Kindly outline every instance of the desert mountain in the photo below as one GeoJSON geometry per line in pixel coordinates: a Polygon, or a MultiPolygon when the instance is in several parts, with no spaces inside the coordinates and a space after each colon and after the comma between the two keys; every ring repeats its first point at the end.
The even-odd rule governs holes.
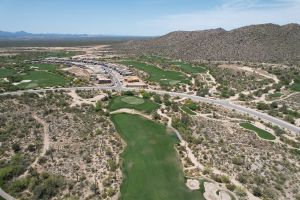
{"type": "Polygon", "coordinates": [[[186,60],[197,60],[201,59],[208,60],[220,60],[251,61],[300,61],[300,24],[288,24],[283,26],[272,24],[262,24],[260,25],[253,25],[240,28],[229,31],[220,28],[200,31],[176,31],[160,37],[149,40],[132,41],[124,43],[120,46],[122,49],[134,53],[151,53],[174,57],[186,60]]]}

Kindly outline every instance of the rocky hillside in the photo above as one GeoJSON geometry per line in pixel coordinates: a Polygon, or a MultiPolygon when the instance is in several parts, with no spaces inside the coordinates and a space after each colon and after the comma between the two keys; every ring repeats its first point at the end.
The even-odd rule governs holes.
{"type": "Polygon", "coordinates": [[[218,61],[222,60],[249,61],[300,61],[300,24],[289,24],[281,26],[272,24],[263,24],[261,25],[253,25],[227,31],[221,28],[201,31],[181,31],[173,32],[161,37],[149,40],[132,41],[121,44],[118,48],[133,53],[149,53],[160,54],[186,60],[196,60],[201,59],[218,61]]]}

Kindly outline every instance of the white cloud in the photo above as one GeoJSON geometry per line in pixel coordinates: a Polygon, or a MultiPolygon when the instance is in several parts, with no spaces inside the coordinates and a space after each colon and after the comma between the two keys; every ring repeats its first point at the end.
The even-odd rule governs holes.
{"type": "Polygon", "coordinates": [[[160,18],[143,22],[143,26],[147,29],[152,30],[159,30],[160,33],[165,33],[176,30],[197,30],[221,27],[227,29],[231,29],[251,24],[272,23],[280,24],[293,23],[300,23],[300,0],[276,0],[268,3],[258,0],[224,0],[224,3],[210,10],[201,11],[193,13],[185,13],[173,15],[167,15],[160,18]]]}

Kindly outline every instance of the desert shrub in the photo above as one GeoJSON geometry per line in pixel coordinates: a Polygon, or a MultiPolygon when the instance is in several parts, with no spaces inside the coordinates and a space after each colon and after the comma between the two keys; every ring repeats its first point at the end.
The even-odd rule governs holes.
{"type": "Polygon", "coordinates": [[[253,195],[259,197],[263,196],[262,195],[262,190],[258,187],[254,187],[253,190],[253,195]]]}
{"type": "Polygon", "coordinates": [[[50,199],[56,195],[59,191],[61,189],[65,186],[65,182],[64,182],[63,178],[60,177],[47,174],[42,174],[40,177],[39,183],[33,188],[33,200],[45,200],[50,199]]]}
{"type": "Polygon", "coordinates": [[[227,185],[226,183],[226,188],[231,191],[234,191],[236,187],[234,184],[228,183],[227,185]]]}
{"type": "Polygon", "coordinates": [[[21,149],[20,145],[18,143],[14,143],[13,145],[12,143],[12,148],[14,152],[19,152],[21,149]]]}
{"type": "Polygon", "coordinates": [[[12,183],[9,188],[8,190],[11,194],[15,194],[23,191],[26,189],[27,189],[28,185],[30,181],[30,179],[26,178],[21,178],[23,179],[19,179],[13,182],[12,183]]]}
{"type": "Polygon", "coordinates": [[[238,186],[237,186],[235,190],[235,193],[239,196],[243,197],[247,195],[246,191],[242,188],[238,186]]]}
{"type": "Polygon", "coordinates": [[[270,108],[271,107],[267,104],[262,102],[258,102],[256,108],[259,110],[269,110],[270,108]]]}

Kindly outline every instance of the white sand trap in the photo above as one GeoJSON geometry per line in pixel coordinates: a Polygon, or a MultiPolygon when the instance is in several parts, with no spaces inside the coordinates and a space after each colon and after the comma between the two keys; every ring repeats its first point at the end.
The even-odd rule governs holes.
{"type": "Polygon", "coordinates": [[[24,83],[28,83],[32,81],[33,80],[22,80],[22,81],[15,83],[11,83],[16,86],[17,85],[24,83]]]}
{"type": "Polygon", "coordinates": [[[200,184],[198,180],[190,179],[188,179],[186,184],[189,189],[194,190],[198,190],[200,188],[200,184]]]}
{"type": "Polygon", "coordinates": [[[215,183],[205,182],[204,185],[205,190],[204,195],[205,199],[208,200],[231,200],[231,198],[229,194],[225,191],[220,188],[218,184],[215,183]],[[217,191],[219,191],[219,192],[217,195],[217,191]]]}
{"type": "Polygon", "coordinates": [[[126,103],[135,105],[139,104],[143,104],[144,102],[144,100],[143,99],[131,96],[127,96],[129,97],[125,97],[121,98],[121,102],[122,101],[126,103]]]}

